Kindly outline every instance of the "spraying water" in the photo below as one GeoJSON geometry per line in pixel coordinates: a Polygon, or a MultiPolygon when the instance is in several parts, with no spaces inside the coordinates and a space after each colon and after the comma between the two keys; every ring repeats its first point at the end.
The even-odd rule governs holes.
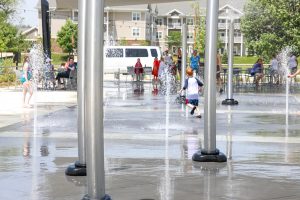
{"type": "Polygon", "coordinates": [[[279,63],[279,69],[278,67],[279,74],[281,74],[283,78],[283,81],[285,81],[286,87],[286,121],[285,134],[287,138],[288,136],[288,125],[289,107],[289,91],[290,79],[287,77],[289,74],[290,73],[288,64],[289,56],[289,55],[292,51],[292,47],[285,47],[280,53],[278,56],[279,63]]]}
{"type": "Polygon", "coordinates": [[[39,164],[39,156],[38,158],[39,151],[37,138],[38,132],[38,128],[37,113],[38,115],[37,106],[37,90],[39,83],[41,83],[44,77],[43,75],[44,75],[45,70],[44,66],[45,54],[44,56],[42,45],[38,44],[35,44],[32,48],[29,55],[30,63],[30,65],[32,69],[32,85],[34,93],[34,114],[33,123],[34,121],[33,128],[33,143],[32,150],[33,148],[32,159],[32,184],[31,195],[31,199],[38,199],[38,179],[40,171],[39,164]]]}

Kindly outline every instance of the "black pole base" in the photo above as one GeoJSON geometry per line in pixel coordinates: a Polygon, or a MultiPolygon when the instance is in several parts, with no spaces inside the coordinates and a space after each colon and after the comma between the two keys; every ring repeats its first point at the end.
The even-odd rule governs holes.
{"type": "Polygon", "coordinates": [[[65,174],[69,176],[86,176],[86,165],[84,164],[80,164],[79,161],[76,161],[75,164],[71,165],[65,170],[65,174]]]}
{"type": "Polygon", "coordinates": [[[227,162],[227,157],[217,149],[216,148],[215,152],[211,153],[206,152],[205,150],[201,150],[195,153],[192,158],[193,161],[202,162],[227,162]]]}
{"type": "MultiPolygon", "coordinates": [[[[105,194],[105,196],[98,200],[112,200],[112,199],[109,195],[105,194]]],[[[88,194],[84,196],[82,200],[96,200],[91,198],[88,196],[88,195],[88,194]]]]}
{"type": "Polygon", "coordinates": [[[238,101],[237,101],[233,99],[226,99],[222,101],[222,105],[238,105],[238,101]]]}

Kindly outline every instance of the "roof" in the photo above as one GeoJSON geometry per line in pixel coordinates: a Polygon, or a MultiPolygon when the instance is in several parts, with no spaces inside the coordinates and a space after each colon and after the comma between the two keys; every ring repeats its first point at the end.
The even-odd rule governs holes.
{"type": "Polygon", "coordinates": [[[25,30],[23,30],[21,34],[24,35],[25,35],[33,31],[37,31],[38,29],[38,28],[34,26],[35,27],[28,28],[25,30]]]}
{"type": "MultiPolygon", "coordinates": [[[[192,7],[192,6],[194,3],[198,3],[201,10],[205,10],[207,5],[206,0],[199,0],[195,1],[175,2],[174,1],[170,7],[170,3],[164,3],[156,4],[152,5],[152,8],[155,8],[157,5],[158,11],[158,16],[164,16],[171,11],[175,9],[176,10],[187,15],[193,15],[194,11],[192,7]]],[[[226,7],[227,6],[236,11],[241,13],[242,14],[244,6],[248,0],[220,0],[219,3],[219,8],[221,9],[226,7]]]]}

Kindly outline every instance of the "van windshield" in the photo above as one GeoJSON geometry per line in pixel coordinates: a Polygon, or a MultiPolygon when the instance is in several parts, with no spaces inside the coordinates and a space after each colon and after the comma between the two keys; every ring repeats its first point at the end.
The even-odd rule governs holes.
{"type": "Polygon", "coordinates": [[[125,56],[128,57],[148,57],[148,53],[147,49],[142,49],[130,48],[126,48],[125,51],[125,56]]]}
{"type": "Polygon", "coordinates": [[[156,49],[151,49],[151,56],[154,57],[158,57],[158,54],[156,49]]]}
{"type": "Polygon", "coordinates": [[[123,57],[123,49],[121,48],[110,48],[106,49],[106,57],[123,57]]]}

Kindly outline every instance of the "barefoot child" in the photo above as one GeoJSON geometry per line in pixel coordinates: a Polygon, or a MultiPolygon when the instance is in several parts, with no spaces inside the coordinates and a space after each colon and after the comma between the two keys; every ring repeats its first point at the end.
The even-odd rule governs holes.
{"type": "Polygon", "coordinates": [[[201,118],[200,111],[198,107],[198,105],[199,91],[203,85],[203,83],[197,78],[193,77],[193,70],[190,68],[189,67],[186,71],[187,76],[188,76],[185,81],[184,87],[180,90],[180,94],[183,90],[187,90],[187,98],[186,105],[192,109],[190,113],[193,115],[195,111],[195,109],[198,115],[195,117],[200,118],[201,118]]]}

